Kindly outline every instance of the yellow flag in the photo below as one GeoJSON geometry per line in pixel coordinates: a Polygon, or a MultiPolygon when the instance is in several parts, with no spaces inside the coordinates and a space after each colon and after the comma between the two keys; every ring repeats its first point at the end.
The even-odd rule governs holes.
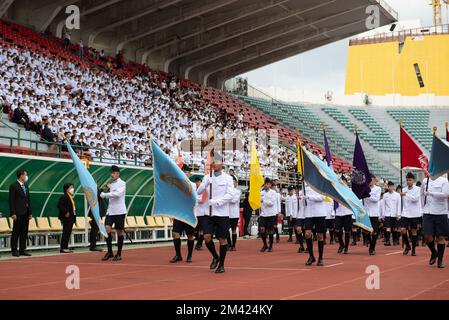
{"type": "Polygon", "coordinates": [[[296,146],[297,152],[297,172],[302,175],[303,175],[303,163],[304,165],[302,151],[300,142],[299,137],[298,135],[297,138],[296,146]]]}
{"type": "Polygon", "coordinates": [[[249,203],[253,210],[258,210],[261,206],[261,189],[264,183],[264,179],[262,175],[256,149],[255,143],[256,142],[252,141],[251,151],[250,174],[250,178],[249,203]]]}

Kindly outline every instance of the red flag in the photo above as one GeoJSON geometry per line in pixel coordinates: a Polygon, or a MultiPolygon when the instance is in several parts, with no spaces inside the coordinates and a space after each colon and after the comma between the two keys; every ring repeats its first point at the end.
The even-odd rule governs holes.
{"type": "Polygon", "coordinates": [[[416,168],[420,168],[426,172],[428,171],[428,158],[423,152],[418,145],[410,136],[404,129],[403,127],[400,128],[401,150],[401,168],[409,167],[416,168]]]}
{"type": "Polygon", "coordinates": [[[180,169],[182,169],[182,168],[184,164],[182,158],[181,151],[182,150],[178,149],[178,159],[177,164],[180,169]]]}

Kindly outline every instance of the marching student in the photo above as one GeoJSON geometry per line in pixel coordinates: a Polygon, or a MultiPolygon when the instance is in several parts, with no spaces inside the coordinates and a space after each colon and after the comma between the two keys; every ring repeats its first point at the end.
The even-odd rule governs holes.
{"type": "Polygon", "coordinates": [[[423,204],[423,229],[422,231],[427,245],[432,254],[428,264],[434,265],[436,261],[439,268],[444,268],[443,260],[445,248],[445,237],[449,235],[448,212],[449,185],[448,180],[444,177],[440,177],[436,179],[432,179],[427,177],[423,181],[421,189],[421,201],[423,204]],[[435,236],[437,244],[437,249],[435,249],[435,236]]]}
{"type": "Polygon", "coordinates": [[[274,229],[277,224],[278,205],[277,203],[278,199],[277,194],[272,188],[272,182],[269,178],[265,178],[264,186],[261,192],[261,204],[259,220],[259,230],[263,245],[260,251],[263,252],[267,251],[272,253],[273,247],[274,234],[273,236],[274,229]],[[267,244],[267,233],[269,238],[269,247],[267,244]]]}
{"type": "MultiPolygon", "coordinates": [[[[386,239],[384,245],[387,246],[391,246],[390,239],[390,233],[397,231],[398,226],[399,224],[399,220],[401,216],[401,196],[395,190],[395,186],[393,182],[389,181],[388,184],[388,192],[384,193],[383,199],[384,223],[386,231],[385,234],[386,239]]],[[[397,245],[397,241],[392,244],[397,245]]]]}
{"type": "Polygon", "coordinates": [[[206,191],[207,197],[206,197],[209,208],[209,215],[205,215],[203,229],[206,246],[213,257],[210,265],[210,269],[215,269],[215,273],[225,273],[224,265],[227,251],[227,236],[229,232],[230,225],[229,214],[229,203],[232,199],[233,195],[233,178],[223,171],[223,165],[219,157],[214,157],[212,165],[212,176],[206,175],[203,180],[197,191],[198,195],[206,191]],[[213,239],[214,234],[219,239],[220,249],[220,255],[217,254],[213,239]]]}
{"type": "MultiPolygon", "coordinates": [[[[299,191],[297,195],[297,207],[298,209],[296,213],[295,226],[295,232],[297,240],[298,245],[299,243],[298,253],[303,253],[304,251],[305,253],[303,236],[305,220],[305,208],[306,204],[305,200],[301,197],[299,191]]],[[[303,190],[299,186],[298,190],[303,190]]]]}
{"type": "Polygon", "coordinates": [[[377,177],[371,173],[370,193],[370,197],[364,199],[365,206],[368,212],[371,224],[373,229],[372,233],[368,235],[369,249],[369,255],[375,255],[375,249],[378,235],[379,231],[380,219],[380,205],[381,195],[382,191],[380,187],[376,185],[377,181],[377,177]]]}
{"type": "Polygon", "coordinates": [[[421,200],[421,188],[415,185],[415,177],[410,171],[406,177],[406,187],[400,193],[403,200],[403,209],[400,222],[402,237],[405,248],[403,254],[407,256],[411,248],[412,254],[412,256],[416,256],[416,247],[418,244],[417,230],[420,218],[422,217],[421,200]],[[408,231],[412,232],[411,233],[411,243],[412,247],[410,248],[410,244],[408,238],[408,231]]]}
{"type": "Polygon", "coordinates": [[[277,179],[273,179],[275,180],[272,180],[272,189],[275,191],[277,199],[276,203],[277,209],[276,222],[274,226],[274,230],[273,230],[276,235],[276,242],[279,243],[280,239],[279,231],[277,227],[278,223],[278,217],[281,216],[282,212],[281,207],[281,196],[279,188],[279,183],[277,179]]]}
{"type": "Polygon", "coordinates": [[[108,236],[106,240],[108,250],[102,260],[106,261],[112,258],[114,262],[122,260],[121,254],[124,241],[125,224],[125,220],[127,212],[125,200],[126,192],[126,182],[120,178],[120,170],[118,166],[112,164],[110,172],[110,176],[113,182],[107,184],[108,192],[101,191],[100,196],[101,198],[109,200],[109,204],[106,212],[105,225],[108,236]],[[114,256],[112,248],[112,237],[111,230],[114,225],[117,235],[117,254],[114,256]]]}
{"type": "MultiPolygon", "coordinates": [[[[180,220],[174,219],[173,224],[172,231],[173,243],[175,250],[175,256],[168,262],[175,263],[182,260],[181,249],[181,236],[184,231],[187,237],[187,241],[188,253],[186,261],[188,263],[192,263],[192,258],[194,243],[194,238],[195,228],[188,224],[180,220]]],[[[191,168],[185,164],[182,166],[182,170],[188,179],[190,176],[191,168]]],[[[190,181],[189,181],[194,189],[196,189],[196,184],[190,181]]]]}
{"type": "MultiPolygon", "coordinates": [[[[203,227],[204,223],[204,216],[209,214],[208,213],[209,208],[207,204],[206,193],[207,192],[204,192],[200,194],[197,194],[197,205],[195,209],[195,216],[197,217],[198,221],[196,229],[197,235],[197,243],[195,247],[196,250],[201,250],[204,239],[203,227]]],[[[196,186],[196,189],[198,189],[202,181],[201,177],[196,177],[194,182],[196,186]]]]}
{"type": "MultiPolygon", "coordinates": [[[[336,210],[335,217],[335,231],[337,235],[339,243],[339,247],[337,252],[340,253],[348,254],[348,251],[351,231],[353,226],[353,211],[342,205],[339,205],[336,210]],[[344,231],[344,241],[343,238],[343,229],[344,231]]],[[[342,175],[341,179],[344,183],[348,184],[347,179],[342,175]]]]}
{"type": "Polygon", "coordinates": [[[238,236],[237,233],[237,226],[239,221],[240,215],[240,203],[241,191],[238,187],[238,181],[236,177],[232,175],[234,188],[233,189],[233,196],[230,202],[230,211],[229,215],[230,219],[230,224],[232,235],[232,240],[228,234],[228,244],[230,251],[236,251],[236,244],[238,236]]]}
{"type": "Polygon", "coordinates": [[[307,201],[307,205],[305,207],[305,219],[304,224],[307,247],[309,258],[305,265],[309,266],[312,265],[316,260],[314,256],[312,230],[315,229],[317,234],[319,257],[318,256],[317,266],[323,266],[324,241],[323,237],[326,227],[325,222],[326,212],[325,197],[314,190],[306,184],[305,186],[306,196],[301,195],[299,199],[307,201]]]}
{"type": "Polygon", "coordinates": [[[327,244],[326,239],[326,234],[328,229],[329,232],[330,242],[328,243],[333,244],[334,242],[334,236],[335,216],[334,204],[333,200],[329,200],[331,201],[326,202],[326,207],[327,209],[325,222],[326,224],[326,230],[324,233],[324,243],[327,244]]]}
{"type": "Polygon", "coordinates": [[[288,242],[292,242],[293,228],[295,227],[296,217],[298,205],[298,200],[295,193],[295,187],[289,185],[288,190],[288,194],[285,200],[285,207],[286,217],[288,221],[288,233],[289,235],[288,242]]]}

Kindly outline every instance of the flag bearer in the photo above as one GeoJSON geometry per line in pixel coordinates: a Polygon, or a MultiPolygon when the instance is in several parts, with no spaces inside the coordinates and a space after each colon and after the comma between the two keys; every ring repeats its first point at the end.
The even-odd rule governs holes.
{"type": "Polygon", "coordinates": [[[380,187],[376,185],[377,179],[375,175],[371,174],[370,190],[370,196],[364,199],[364,203],[369,215],[371,224],[373,229],[372,234],[368,235],[369,249],[369,255],[375,255],[375,249],[378,235],[379,231],[380,219],[380,205],[381,195],[382,191],[380,187]]]}
{"type": "Polygon", "coordinates": [[[206,175],[197,191],[200,194],[206,191],[210,214],[205,216],[203,229],[204,231],[204,239],[207,247],[213,257],[210,265],[210,269],[215,269],[215,273],[225,273],[224,265],[226,254],[228,248],[227,241],[227,236],[229,232],[230,225],[229,214],[229,204],[233,196],[233,182],[232,177],[223,171],[223,162],[214,156],[212,176],[206,175]],[[220,250],[220,255],[217,254],[213,240],[214,235],[219,238],[220,250]]]}
{"type": "Polygon", "coordinates": [[[302,195],[299,199],[307,201],[307,205],[305,207],[305,219],[304,224],[307,247],[309,258],[305,265],[310,266],[316,261],[313,250],[313,242],[312,231],[314,228],[317,234],[319,257],[318,256],[317,266],[323,266],[324,238],[323,236],[326,229],[325,221],[326,211],[325,197],[306,185],[305,187],[306,195],[302,195]]]}
{"type": "Polygon", "coordinates": [[[433,265],[437,261],[438,268],[444,268],[443,259],[445,248],[445,237],[449,235],[448,214],[449,182],[445,177],[440,177],[436,179],[431,179],[427,182],[429,178],[425,178],[422,184],[421,191],[421,200],[423,204],[423,233],[427,245],[432,254],[428,264],[433,265]],[[435,249],[435,236],[437,244],[437,249],[435,249]]]}
{"type": "MultiPolygon", "coordinates": [[[[342,205],[339,205],[336,211],[335,224],[335,228],[339,242],[339,246],[338,253],[348,254],[348,252],[350,237],[353,224],[353,211],[342,205]],[[343,239],[343,229],[344,231],[344,242],[343,239]]],[[[349,183],[346,178],[342,175],[342,181],[347,184],[349,183]]]]}

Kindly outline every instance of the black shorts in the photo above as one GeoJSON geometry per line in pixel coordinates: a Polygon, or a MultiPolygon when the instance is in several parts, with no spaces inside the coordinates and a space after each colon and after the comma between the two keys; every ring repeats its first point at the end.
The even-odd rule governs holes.
{"type": "Polygon", "coordinates": [[[373,229],[373,233],[378,233],[378,232],[380,225],[380,221],[379,217],[369,217],[370,219],[371,225],[373,229]]]}
{"type": "Polygon", "coordinates": [[[320,233],[324,234],[326,230],[326,228],[325,217],[308,217],[310,218],[305,218],[304,225],[305,230],[314,230],[317,232],[315,233],[320,233]]]}
{"type": "Polygon", "coordinates": [[[203,224],[204,226],[204,220],[205,216],[198,216],[197,218],[198,222],[196,228],[197,231],[202,230],[204,229],[203,224]]]}
{"type": "Polygon", "coordinates": [[[277,215],[273,216],[266,217],[260,216],[259,219],[259,228],[264,228],[268,230],[270,230],[277,226],[277,215]]]}
{"type": "Polygon", "coordinates": [[[404,228],[413,229],[417,229],[419,223],[420,218],[419,217],[411,218],[405,217],[401,217],[400,222],[400,227],[404,228]]]}
{"type": "Polygon", "coordinates": [[[305,219],[303,218],[296,218],[295,227],[305,228],[304,227],[305,219]]]}
{"type": "Polygon", "coordinates": [[[234,230],[237,228],[239,220],[239,218],[232,218],[228,219],[230,220],[230,227],[233,231],[234,230]]]}
{"type": "Polygon", "coordinates": [[[448,217],[446,214],[440,215],[424,214],[423,217],[423,227],[422,225],[423,230],[422,231],[423,235],[442,236],[449,236],[449,226],[448,217]]]}
{"type": "Polygon", "coordinates": [[[335,223],[335,219],[325,219],[326,229],[334,229],[335,223]]]}
{"type": "Polygon", "coordinates": [[[193,235],[195,231],[195,229],[191,226],[179,220],[174,219],[173,223],[172,232],[182,234],[184,231],[186,235],[193,235]]]}
{"type": "Polygon", "coordinates": [[[216,237],[226,239],[229,233],[230,224],[230,220],[229,217],[211,216],[204,216],[203,222],[203,233],[206,234],[215,235],[216,237]]]}
{"type": "Polygon", "coordinates": [[[336,216],[335,221],[335,227],[336,231],[341,231],[344,229],[345,232],[351,232],[353,224],[353,222],[352,215],[346,215],[342,216],[336,216]]]}
{"type": "Polygon", "coordinates": [[[385,217],[384,226],[385,228],[389,228],[394,229],[399,227],[400,225],[399,220],[395,217],[385,217]]]}
{"type": "Polygon", "coordinates": [[[112,227],[115,226],[113,227],[117,230],[124,230],[125,228],[125,222],[126,214],[123,214],[119,215],[106,215],[105,220],[105,225],[112,227]]]}
{"type": "Polygon", "coordinates": [[[294,228],[296,224],[296,221],[297,219],[293,217],[292,216],[289,220],[289,228],[294,228]]]}

